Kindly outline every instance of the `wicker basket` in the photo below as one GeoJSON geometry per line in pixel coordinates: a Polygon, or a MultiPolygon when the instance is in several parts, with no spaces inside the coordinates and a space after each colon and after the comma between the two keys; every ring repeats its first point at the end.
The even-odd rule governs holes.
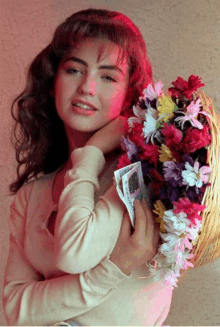
{"type": "MultiPolygon", "coordinates": [[[[210,180],[211,186],[207,187],[203,198],[202,205],[206,205],[206,208],[202,214],[202,228],[191,252],[195,256],[190,261],[194,266],[194,268],[202,266],[212,262],[214,260],[220,256],[220,134],[220,130],[213,104],[212,99],[206,96],[204,92],[202,91],[196,93],[200,98],[204,110],[208,112],[213,117],[209,121],[212,141],[208,151],[208,163],[212,169],[210,180]]],[[[187,270],[192,268],[189,267],[186,271],[181,271],[181,277],[179,281],[181,280],[187,270]]]]}

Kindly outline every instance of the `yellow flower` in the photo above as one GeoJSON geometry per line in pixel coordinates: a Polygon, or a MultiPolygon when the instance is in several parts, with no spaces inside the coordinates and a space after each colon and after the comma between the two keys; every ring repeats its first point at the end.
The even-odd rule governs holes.
{"type": "Polygon", "coordinates": [[[158,151],[160,152],[159,159],[161,162],[170,161],[175,161],[175,160],[172,155],[172,153],[168,147],[166,145],[162,144],[161,147],[162,148],[158,151]]]}
{"type": "Polygon", "coordinates": [[[159,99],[160,105],[157,109],[159,112],[159,116],[161,116],[160,118],[164,120],[164,122],[165,122],[173,117],[173,112],[177,110],[178,108],[176,105],[169,96],[167,96],[163,93],[161,97],[159,99]]]}
{"type": "Polygon", "coordinates": [[[157,200],[154,204],[155,210],[152,211],[159,216],[156,218],[156,222],[160,223],[160,232],[165,233],[166,231],[165,227],[165,223],[163,219],[164,213],[167,209],[166,208],[162,202],[161,200],[157,200]]]}

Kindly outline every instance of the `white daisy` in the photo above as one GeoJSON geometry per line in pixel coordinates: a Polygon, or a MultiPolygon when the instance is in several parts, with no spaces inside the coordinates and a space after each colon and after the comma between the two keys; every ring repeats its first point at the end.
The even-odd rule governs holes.
{"type": "Polygon", "coordinates": [[[166,223],[166,229],[169,233],[174,234],[180,235],[184,233],[185,233],[186,228],[188,227],[190,223],[189,219],[187,219],[187,215],[183,212],[177,213],[179,214],[174,214],[173,210],[168,210],[166,211],[165,211],[163,219],[166,223]]]}
{"type": "Polygon", "coordinates": [[[209,178],[209,173],[211,172],[211,168],[207,166],[204,166],[199,169],[199,162],[195,162],[194,167],[193,167],[188,163],[190,162],[186,162],[185,165],[186,170],[183,170],[182,173],[183,180],[183,184],[191,186],[195,186],[199,188],[202,187],[203,183],[203,182],[207,183],[209,178]]]}
{"type": "Polygon", "coordinates": [[[156,137],[157,139],[160,135],[160,132],[157,130],[160,125],[159,124],[158,120],[154,118],[151,114],[147,113],[145,114],[145,118],[143,130],[144,136],[146,138],[146,142],[147,144],[150,140],[152,144],[153,143],[154,143],[153,139],[156,137]]]}

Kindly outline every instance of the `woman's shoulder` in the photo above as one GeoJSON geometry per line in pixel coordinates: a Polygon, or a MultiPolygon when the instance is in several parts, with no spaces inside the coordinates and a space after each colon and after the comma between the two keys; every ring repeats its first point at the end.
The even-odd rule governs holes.
{"type": "Polygon", "coordinates": [[[38,175],[37,177],[32,178],[25,182],[22,186],[18,191],[15,196],[15,198],[17,198],[21,199],[23,198],[27,203],[31,196],[31,194],[36,194],[36,192],[43,194],[43,190],[48,188],[52,182],[53,180],[53,178],[57,170],[56,171],[51,173],[38,175]]]}

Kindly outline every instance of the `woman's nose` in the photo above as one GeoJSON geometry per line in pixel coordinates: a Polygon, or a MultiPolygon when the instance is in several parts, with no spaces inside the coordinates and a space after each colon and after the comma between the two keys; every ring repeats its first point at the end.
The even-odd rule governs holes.
{"type": "Polygon", "coordinates": [[[83,81],[82,79],[81,83],[78,88],[79,93],[85,94],[89,94],[93,96],[96,94],[96,89],[97,87],[96,82],[93,77],[89,76],[84,76],[83,81]]]}

